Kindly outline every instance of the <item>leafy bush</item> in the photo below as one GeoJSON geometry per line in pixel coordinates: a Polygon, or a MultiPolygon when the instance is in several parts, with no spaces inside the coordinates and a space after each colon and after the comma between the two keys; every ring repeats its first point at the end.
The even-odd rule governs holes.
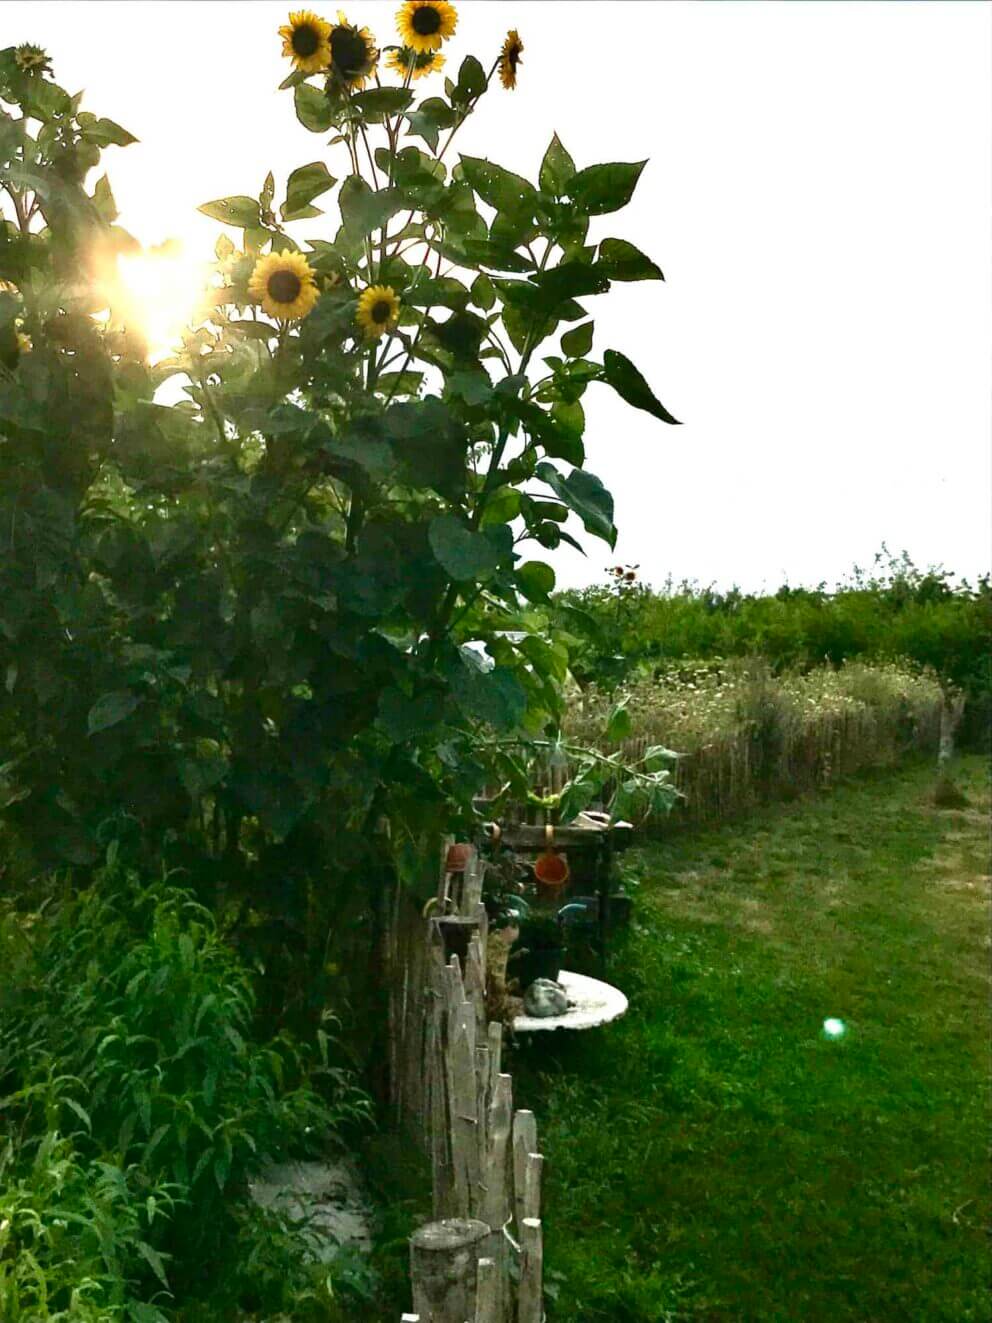
{"type": "MultiPolygon", "coordinates": [[[[368,1101],[329,1056],[330,1039],[322,1032],[317,1061],[284,1034],[262,1046],[252,1041],[253,992],[249,974],[220,938],[210,914],[167,879],[148,885],[116,860],[112,846],[109,864],[79,896],[59,882],[41,916],[25,929],[32,949],[0,1001],[0,1086],[9,1091],[2,1104],[10,1127],[2,1208],[7,1249],[0,1257],[0,1287],[8,1292],[6,1320],[44,1307],[54,1319],[77,1297],[109,1311],[171,1294],[180,1299],[210,1295],[222,1248],[243,1245],[262,1234],[270,1240],[271,1222],[247,1201],[247,1178],[262,1162],[308,1146],[315,1152],[348,1125],[368,1117],[368,1101]]],[[[302,1270],[287,1238],[280,1275],[294,1282],[302,1270]]],[[[8,907],[6,942],[22,917],[8,907]]],[[[244,1272],[243,1290],[259,1276],[244,1272]]]]}

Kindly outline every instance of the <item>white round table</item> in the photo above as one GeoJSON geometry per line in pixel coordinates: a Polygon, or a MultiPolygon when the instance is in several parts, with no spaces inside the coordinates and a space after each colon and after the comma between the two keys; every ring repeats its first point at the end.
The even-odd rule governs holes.
{"type": "Polygon", "coordinates": [[[513,1033],[525,1033],[561,1029],[587,1029],[607,1023],[624,1014],[628,1007],[628,999],[620,990],[602,981],[561,969],[558,980],[573,1005],[562,1015],[548,1017],[516,1016],[512,1022],[513,1033]]]}

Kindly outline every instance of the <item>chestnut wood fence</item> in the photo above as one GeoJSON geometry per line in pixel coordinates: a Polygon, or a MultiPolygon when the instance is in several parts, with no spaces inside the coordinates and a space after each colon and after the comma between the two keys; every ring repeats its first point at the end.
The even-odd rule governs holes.
{"type": "Polygon", "coordinates": [[[432,1221],[415,1232],[409,1245],[413,1311],[402,1316],[404,1323],[543,1323],[542,1234],[540,1199],[542,1164],[533,1112],[514,1109],[511,1076],[502,1070],[503,1025],[485,1019],[487,918],[481,898],[483,864],[473,856],[461,872],[446,873],[442,861],[437,895],[422,915],[397,890],[390,929],[390,1067],[396,1123],[422,1145],[432,1169],[432,1221]]]}

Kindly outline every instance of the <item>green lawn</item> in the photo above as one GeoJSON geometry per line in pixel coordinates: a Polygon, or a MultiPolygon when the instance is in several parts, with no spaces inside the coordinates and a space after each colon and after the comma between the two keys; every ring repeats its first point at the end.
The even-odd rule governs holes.
{"type": "Polygon", "coordinates": [[[632,1000],[627,1018],[602,1030],[523,1045],[510,1055],[517,1101],[536,1110],[546,1161],[546,1258],[557,1300],[548,1307],[551,1323],[660,1323],[667,1319],[953,1323],[992,1319],[988,1293],[989,951],[988,765],[972,756],[958,764],[969,807],[940,813],[927,803],[934,776],[929,763],[870,774],[818,797],[762,810],[743,823],[642,848],[628,862],[641,880],[634,927],[613,961],[611,976],[632,1000]],[[821,1031],[827,1016],[844,1020],[847,1034],[831,1041],[821,1031]]]}

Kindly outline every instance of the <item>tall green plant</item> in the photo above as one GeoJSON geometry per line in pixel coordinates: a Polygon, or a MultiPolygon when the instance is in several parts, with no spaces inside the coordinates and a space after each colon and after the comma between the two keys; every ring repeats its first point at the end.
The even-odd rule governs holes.
{"type": "Polygon", "coordinates": [[[645,162],[577,166],[556,135],[543,156],[536,184],[484,158],[453,154],[453,137],[488,94],[496,72],[512,88],[522,47],[516,34],[487,72],[469,55],[441,94],[417,98],[410,83],[437,46],[393,48],[396,84],[364,86],[383,66],[370,33],[340,19],[300,37],[292,21],[284,34],[296,67],[287,79],[299,120],[317,135],[332,134],[329,157],[290,169],[279,207],[271,172],[258,195],[220,199],[202,209],[242,231],[240,249],[222,236],[213,310],[173,360],[148,368],[115,314],[98,330],[84,260],[91,238],[114,241],[109,185],[70,194],[77,220],[62,228],[61,153],[85,166],[102,142],[129,140],[117,127],[84,116],[39,65],[26,70],[13,49],[0,57],[4,131],[0,181],[16,214],[5,223],[0,274],[16,287],[3,306],[28,329],[33,347],[12,360],[2,383],[0,521],[10,545],[0,572],[0,659],[6,822],[39,861],[89,864],[99,856],[99,825],[124,805],[151,853],[165,844],[209,897],[217,886],[302,933],[314,905],[313,874],[373,878],[383,858],[374,833],[388,826],[394,850],[471,812],[471,797],[485,782],[525,776],[512,745],[556,730],[568,652],[546,629],[554,573],[540,553],[574,539],[568,520],[613,545],[613,499],[584,465],[582,396],[596,382],[669,424],[675,421],[621,351],[592,355],[594,327],[582,300],[607,292],[613,282],[662,278],[658,267],[623,238],[591,239],[589,225],[628,203],[645,162]],[[283,227],[320,214],[314,200],[336,188],[337,217],[301,248],[283,227]],[[151,402],[157,385],[179,371],[189,376],[188,400],[168,409],[151,402]]]}

